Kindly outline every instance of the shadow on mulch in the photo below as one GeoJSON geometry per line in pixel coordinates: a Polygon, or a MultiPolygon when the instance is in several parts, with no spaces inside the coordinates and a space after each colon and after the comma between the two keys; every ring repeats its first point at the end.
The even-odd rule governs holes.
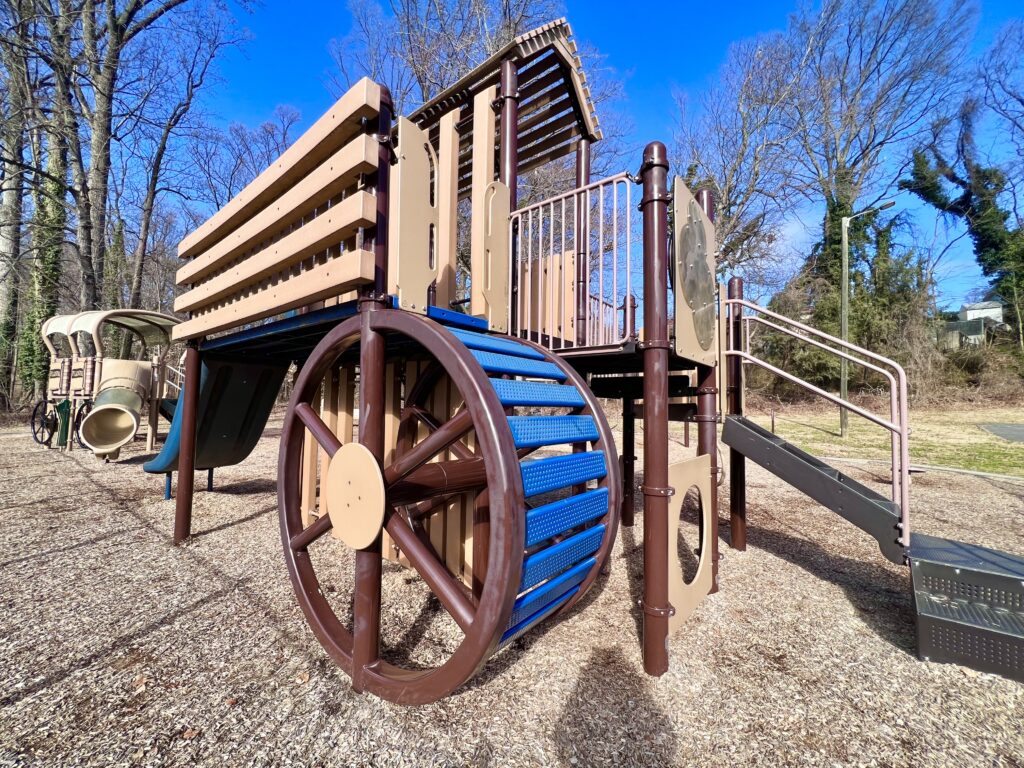
{"type": "Polygon", "coordinates": [[[229,521],[208,529],[196,531],[191,534],[192,538],[198,538],[228,529],[254,520],[277,510],[276,504],[258,510],[241,518],[229,521]]]}
{"type": "Polygon", "coordinates": [[[274,479],[262,478],[259,479],[235,482],[221,486],[217,486],[215,478],[213,493],[234,494],[277,493],[277,481],[274,479]]]}
{"type": "MultiPolygon", "coordinates": [[[[765,550],[805,570],[813,576],[830,582],[841,588],[870,628],[880,637],[907,654],[916,657],[916,637],[908,574],[899,574],[877,563],[835,554],[816,542],[768,528],[752,525],[748,524],[748,545],[765,550]]],[[[850,535],[859,535],[851,530],[850,535]]]]}
{"type": "Polygon", "coordinates": [[[637,765],[665,766],[673,763],[676,749],[676,738],[671,720],[647,692],[648,681],[626,660],[621,648],[595,648],[562,709],[561,715],[552,731],[554,746],[562,765],[588,766],[626,763],[637,765]]]}

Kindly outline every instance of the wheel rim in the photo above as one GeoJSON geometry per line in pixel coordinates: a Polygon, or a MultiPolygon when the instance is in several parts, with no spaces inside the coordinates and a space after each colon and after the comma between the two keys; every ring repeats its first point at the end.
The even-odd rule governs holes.
{"type": "MultiPolygon", "coordinates": [[[[345,321],[330,332],[315,349],[298,376],[284,421],[279,464],[279,498],[281,529],[287,567],[300,604],[318,640],[359,687],[398,703],[422,703],[437,700],[463,684],[477,671],[497,647],[510,615],[521,573],[524,532],[520,511],[523,507],[523,490],[513,441],[498,397],[466,348],[440,326],[410,313],[378,310],[345,321]],[[471,428],[477,435],[478,454],[483,461],[490,506],[490,532],[488,542],[488,572],[475,607],[468,596],[443,598],[436,589],[432,590],[465,633],[461,642],[444,663],[430,669],[406,669],[381,658],[360,670],[353,669],[353,642],[361,628],[345,626],[323,593],[308,547],[332,527],[326,514],[304,529],[300,507],[299,456],[307,427],[330,456],[338,449],[323,432],[330,432],[309,406],[319,384],[339,357],[359,341],[364,322],[371,330],[415,342],[447,371],[467,405],[471,428]]],[[[427,582],[432,567],[420,550],[413,559],[415,532],[392,502],[400,487],[397,482],[389,484],[386,530],[398,541],[406,542],[403,551],[427,582]]],[[[358,564],[352,592],[360,587],[358,564]]],[[[417,464],[421,469],[440,449],[417,464]]],[[[402,507],[411,501],[403,496],[402,507]]]]}
{"type": "Polygon", "coordinates": [[[48,409],[48,401],[42,400],[36,404],[33,410],[31,425],[33,437],[36,443],[49,447],[56,427],[54,414],[48,409]]]}

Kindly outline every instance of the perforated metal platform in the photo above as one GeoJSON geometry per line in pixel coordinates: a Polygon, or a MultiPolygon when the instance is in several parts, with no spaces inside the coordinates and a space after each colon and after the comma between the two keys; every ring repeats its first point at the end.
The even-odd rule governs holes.
{"type": "Polygon", "coordinates": [[[918,653],[926,661],[954,663],[1024,681],[1024,557],[961,542],[914,533],[909,551],[914,603],[917,619],[918,653]]]}

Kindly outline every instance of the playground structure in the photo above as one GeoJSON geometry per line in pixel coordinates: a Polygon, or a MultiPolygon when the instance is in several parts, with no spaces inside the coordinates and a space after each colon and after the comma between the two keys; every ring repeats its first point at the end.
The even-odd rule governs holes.
{"type": "Polygon", "coordinates": [[[738,279],[725,292],[717,286],[712,203],[707,192],[692,194],[678,178],[670,188],[666,148],[656,141],[645,148],[638,173],[590,179],[591,145],[602,137],[567,23],[561,20],[519,37],[408,117],[393,118],[389,92],[366,78],[357,83],[276,162],[181,243],[177,311],[189,314],[172,336],[187,343],[183,386],[168,439],[146,471],[178,476],[173,539],[190,536],[195,470],[238,463],[255,447],[290,365],[298,369],[282,430],[277,487],[285,562],[300,605],[317,639],[360,689],[409,705],[437,700],[462,686],[498,651],[545,620],[570,610],[593,585],[607,563],[619,523],[634,524],[635,419],[643,418],[643,655],[646,672],[658,676],[668,669],[668,639],[705,595],[718,589],[717,422],[730,449],[730,545],[746,548],[745,460],[757,462],[874,537],[887,559],[911,566],[921,654],[1022,678],[1024,561],[1010,555],[910,533],[906,379],[899,365],[745,301],[738,279]],[[743,414],[743,365],[760,365],[888,429],[893,437],[893,494],[887,499],[754,425],[743,414]],[[757,357],[748,341],[755,324],[868,366],[892,384],[892,411],[881,417],[813,387],[757,357]],[[463,635],[445,658],[424,663],[390,657],[380,638],[389,618],[381,586],[385,558],[415,570],[463,635]],[[700,547],[696,576],[685,582],[677,557],[678,502],[691,489],[699,497],[700,547]],[[575,158],[575,187],[540,200],[519,201],[519,179],[542,165],[575,158]],[[696,457],[669,465],[669,419],[697,424],[696,457]],[[342,594],[321,584],[340,546],[355,551],[351,589],[342,594]],[[621,462],[600,399],[621,401],[623,421],[621,462]],[[457,262],[460,250],[470,253],[468,275],[457,262]]]}
{"type": "Polygon", "coordinates": [[[40,443],[50,445],[51,439],[40,439],[57,432],[59,447],[70,450],[75,443],[104,459],[116,459],[121,447],[133,439],[140,428],[146,425],[147,451],[155,448],[161,414],[169,418],[176,399],[164,397],[164,392],[175,384],[167,375],[174,371],[165,362],[171,343],[171,330],[179,321],[172,316],[151,311],[118,309],[57,316],[46,321],[41,328],[42,337],[51,355],[51,362],[46,397],[35,407],[43,416],[33,415],[33,434],[40,443]],[[108,335],[112,331],[127,335],[129,352],[136,359],[121,359],[110,356],[108,335]],[[71,355],[61,354],[67,348],[71,355]]]}

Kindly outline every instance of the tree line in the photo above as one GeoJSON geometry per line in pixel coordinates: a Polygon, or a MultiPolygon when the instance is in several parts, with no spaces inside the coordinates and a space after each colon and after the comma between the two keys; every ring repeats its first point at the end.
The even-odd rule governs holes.
{"type": "MultiPolygon", "coordinates": [[[[680,94],[676,157],[692,184],[711,187],[718,201],[719,262],[723,273],[741,273],[782,312],[838,334],[842,218],[869,211],[850,222],[851,341],[894,356],[915,371],[934,368],[938,273],[958,240],[967,236],[988,283],[982,295],[1007,305],[1018,351],[1024,352],[1024,232],[1021,228],[1024,152],[1024,19],[1010,20],[982,56],[971,56],[977,8],[961,0],[826,0],[819,5],[800,5],[784,29],[733,44],[717,77],[694,99],[680,94]],[[936,217],[936,230],[926,232],[905,213],[892,216],[870,209],[901,192],[930,205],[936,217]],[[820,212],[816,242],[806,253],[795,254],[787,244],[787,227],[798,209],[820,212]]],[[[839,362],[777,338],[764,338],[766,353],[817,384],[836,385],[839,362]]]]}

